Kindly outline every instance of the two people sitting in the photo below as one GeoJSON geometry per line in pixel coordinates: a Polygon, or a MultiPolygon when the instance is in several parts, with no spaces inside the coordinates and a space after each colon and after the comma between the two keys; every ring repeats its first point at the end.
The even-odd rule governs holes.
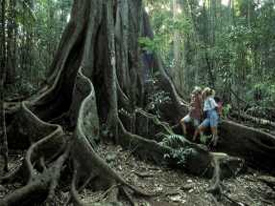
{"type": "Polygon", "coordinates": [[[191,94],[191,100],[190,105],[189,112],[185,117],[181,119],[180,123],[181,123],[184,135],[186,135],[186,123],[193,122],[194,125],[196,129],[194,134],[193,137],[193,141],[195,141],[198,135],[202,136],[204,131],[209,127],[210,127],[212,135],[213,146],[215,147],[217,145],[218,137],[218,133],[217,128],[219,119],[219,115],[217,109],[219,106],[215,100],[214,98],[215,94],[215,92],[212,88],[207,87],[202,91],[200,87],[195,87],[191,94]],[[202,118],[204,120],[201,122],[202,118]]]}

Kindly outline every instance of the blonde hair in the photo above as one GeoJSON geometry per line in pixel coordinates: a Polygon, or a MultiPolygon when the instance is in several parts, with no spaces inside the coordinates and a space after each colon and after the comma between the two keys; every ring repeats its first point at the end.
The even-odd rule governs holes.
{"type": "Polygon", "coordinates": [[[214,96],[215,96],[215,90],[208,87],[204,88],[204,89],[202,93],[205,97],[214,96]]]}
{"type": "Polygon", "coordinates": [[[197,86],[195,86],[194,91],[193,89],[192,94],[198,94],[202,93],[202,91],[201,87],[197,86]]]}

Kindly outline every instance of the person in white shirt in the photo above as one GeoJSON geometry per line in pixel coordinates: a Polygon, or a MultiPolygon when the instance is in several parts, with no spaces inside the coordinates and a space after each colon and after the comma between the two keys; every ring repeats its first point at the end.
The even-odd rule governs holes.
{"type": "Polygon", "coordinates": [[[218,123],[219,117],[217,110],[218,105],[214,99],[215,93],[216,92],[212,89],[208,87],[207,87],[203,90],[202,94],[204,101],[204,105],[203,110],[206,115],[206,117],[195,132],[195,134],[193,140],[195,141],[196,138],[198,134],[202,135],[204,130],[208,127],[210,126],[211,132],[213,137],[212,138],[214,148],[217,144],[218,139],[217,130],[218,123]]]}

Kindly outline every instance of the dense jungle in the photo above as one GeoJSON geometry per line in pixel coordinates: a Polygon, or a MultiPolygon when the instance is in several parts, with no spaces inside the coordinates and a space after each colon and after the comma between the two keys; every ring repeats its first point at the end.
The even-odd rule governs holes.
{"type": "Polygon", "coordinates": [[[271,206],[275,204],[275,0],[39,0],[0,0],[0,194],[0,206],[129,206],[209,206],[271,206]]]}

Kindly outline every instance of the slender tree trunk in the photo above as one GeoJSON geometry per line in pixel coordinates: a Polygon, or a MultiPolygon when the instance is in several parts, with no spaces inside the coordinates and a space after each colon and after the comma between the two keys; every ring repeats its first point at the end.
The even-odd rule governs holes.
{"type": "Polygon", "coordinates": [[[6,12],[6,1],[2,0],[1,5],[1,26],[2,24],[1,33],[1,49],[0,70],[0,154],[4,159],[5,163],[4,164],[4,170],[8,172],[8,147],[6,129],[5,115],[4,106],[4,87],[6,75],[6,68],[7,58],[6,54],[7,50],[6,45],[6,32],[5,34],[6,28],[6,20],[5,16],[6,12]]]}
{"type": "Polygon", "coordinates": [[[15,16],[16,12],[15,8],[16,4],[16,1],[14,0],[10,0],[9,3],[9,8],[7,12],[7,25],[8,23],[7,32],[7,55],[6,68],[7,66],[6,73],[6,78],[5,82],[8,84],[12,84],[15,82],[16,72],[16,66],[17,68],[16,59],[16,31],[16,26],[17,28],[15,16]]]}
{"type": "MultiPolygon", "coordinates": [[[[182,59],[181,45],[182,46],[181,40],[180,33],[178,28],[174,28],[173,39],[173,50],[174,64],[173,68],[172,75],[171,75],[179,92],[182,93],[182,91],[184,87],[184,69],[181,65],[182,59]]],[[[173,0],[172,4],[173,12],[173,19],[175,23],[178,21],[179,15],[181,15],[181,11],[182,12],[180,4],[179,5],[178,0],[173,0]]]]}

